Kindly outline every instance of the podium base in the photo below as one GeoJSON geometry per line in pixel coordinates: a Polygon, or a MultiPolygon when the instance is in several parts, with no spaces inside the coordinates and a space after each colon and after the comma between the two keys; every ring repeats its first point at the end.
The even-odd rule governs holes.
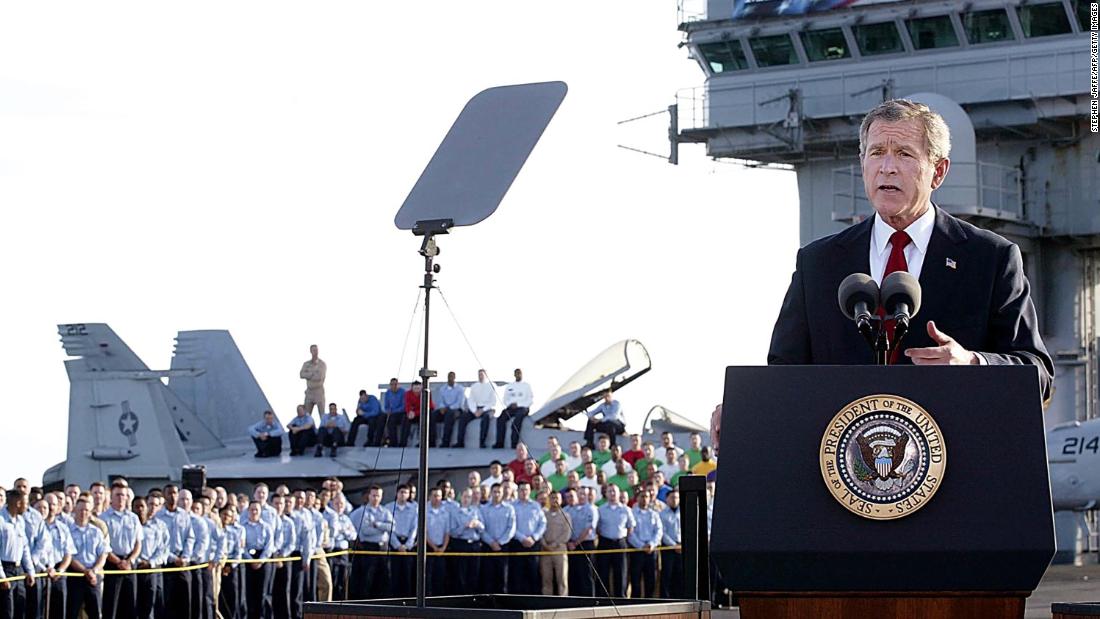
{"type": "Polygon", "coordinates": [[[742,592],[736,594],[740,602],[741,619],[838,619],[874,617],[878,619],[921,617],[931,619],[1023,619],[1026,598],[1031,592],[742,592]]]}

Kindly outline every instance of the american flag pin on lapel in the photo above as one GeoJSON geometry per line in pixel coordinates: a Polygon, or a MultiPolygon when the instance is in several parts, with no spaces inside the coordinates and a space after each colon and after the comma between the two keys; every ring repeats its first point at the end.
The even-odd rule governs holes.
{"type": "Polygon", "coordinates": [[[955,260],[951,258],[946,258],[946,267],[954,270],[957,268],[957,264],[955,260]]]}

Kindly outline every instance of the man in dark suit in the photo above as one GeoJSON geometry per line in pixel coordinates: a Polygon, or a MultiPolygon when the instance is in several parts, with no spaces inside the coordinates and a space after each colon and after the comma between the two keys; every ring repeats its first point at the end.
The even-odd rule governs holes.
{"type": "Polygon", "coordinates": [[[853,272],[867,273],[879,282],[892,271],[906,270],[920,279],[923,300],[917,319],[898,347],[902,352],[893,362],[921,364],[1034,364],[1044,399],[1049,397],[1054,367],[1039,335],[1036,315],[1018,246],[1000,236],[956,219],[931,203],[930,195],[943,181],[949,169],[949,134],[943,119],[924,105],[905,100],[886,101],[866,115],[860,130],[860,155],[865,189],[876,215],[839,233],[810,243],[798,252],[795,271],[774,329],[768,357],[769,364],[873,364],[873,351],[838,307],[836,294],[840,281],[853,272]]]}

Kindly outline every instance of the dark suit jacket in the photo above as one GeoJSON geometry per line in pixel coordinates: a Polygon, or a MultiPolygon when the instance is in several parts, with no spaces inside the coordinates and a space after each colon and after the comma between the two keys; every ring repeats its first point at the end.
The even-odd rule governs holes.
{"type": "MultiPolygon", "coordinates": [[[[922,305],[900,348],[935,346],[925,329],[928,319],[967,349],[979,353],[989,365],[1032,364],[1037,368],[1043,399],[1049,397],[1053,373],[1053,363],[1039,335],[1036,315],[1018,246],[1000,236],[957,219],[936,207],[936,219],[919,280],[922,288],[922,305]],[[954,260],[955,268],[947,267],[947,259],[954,260]]],[[[833,364],[852,365],[873,363],[873,352],[853,323],[842,314],[836,297],[841,280],[853,272],[869,273],[869,250],[873,221],[872,217],[835,235],[812,242],[798,252],[795,271],[773,331],[768,358],[769,364],[833,364]]],[[[900,354],[899,363],[912,363],[908,358],[900,354]]]]}

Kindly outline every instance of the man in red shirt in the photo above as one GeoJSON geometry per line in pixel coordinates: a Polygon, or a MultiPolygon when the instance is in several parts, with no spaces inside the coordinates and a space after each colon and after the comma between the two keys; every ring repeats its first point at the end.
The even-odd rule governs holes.
{"type": "Polygon", "coordinates": [[[642,445],[642,440],[640,434],[633,434],[630,436],[631,446],[629,450],[623,452],[622,457],[629,463],[631,467],[634,467],[637,460],[644,457],[644,453],[642,445]]]}
{"type": "Polygon", "coordinates": [[[507,464],[507,468],[513,472],[514,478],[517,483],[525,471],[525,464],[529,457],[529,453],[525,443],[520,442],[515,449],[516,458],[507,464]]]}
{"type": "MultiPolygon", "coordinates": [[[[402,424],[400,442],[401,447],[407,447],[411,424],[418,424],[420,420],[422,385],[421,381],[415,381],[405,396],[405,415],[402,424]]],[[[431,424],[430,431],[430,444],[435,444],[435,424],[431,424]]],[[[429,411],[434,410],[434,404],[429,396],[429,411]]]]}

